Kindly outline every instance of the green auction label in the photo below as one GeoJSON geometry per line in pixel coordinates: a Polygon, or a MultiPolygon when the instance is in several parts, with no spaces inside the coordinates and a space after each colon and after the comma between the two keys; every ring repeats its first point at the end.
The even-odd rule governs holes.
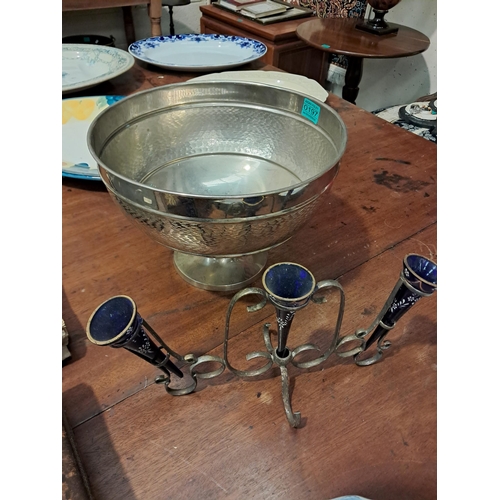
{"type": "Polygon", "coordinates": [[[303,103],[302,111],[301,112],[302,116],[303,116],[311,121],[315,124],[317,124],[320,114],[320,106],[317,104],[306,98],[303,103]]]}

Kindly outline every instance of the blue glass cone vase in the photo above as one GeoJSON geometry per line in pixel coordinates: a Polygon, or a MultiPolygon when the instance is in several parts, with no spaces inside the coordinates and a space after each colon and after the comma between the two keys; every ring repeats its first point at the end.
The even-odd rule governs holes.
{"type": "Polygon", "coordinates": [[[365,350],[375,343],[383,339],[389,330],[393,328],[398,320],[419,300],[423,297],[432,295],[437,288],[437,264],[430,260],[422,256],[415,254],[408,254],[403,261],[403,269],[401,275],[386,305],[386,309],[372,334],[366,342],[365,350]]]}
{"type": "Polygon", "coordinates": [[[136,303],[128,296],[120,295],[109,299],[96,308],[89,319],[86,330],[88,339],[96,345],[105,345],[117,348],[124,348],[158,368],[168,375],[172,372],[179,377],[183,378],[183,373],[152,340],[145,331],[143,327],[143,320],[137,311],[136,303]]]}
{"type": "Polygon", "coordinates": [[[278,346],[275,353],[280,357],[285,357],[287,353],[286,344],[291,325],[296,311],[306,306],[315,290],[316,284],[314,276],[304,267],[294,263],[279,263],[269,267],[264,274],[262,280],[270,302],[275,306],[278,331],[278,346]]]}

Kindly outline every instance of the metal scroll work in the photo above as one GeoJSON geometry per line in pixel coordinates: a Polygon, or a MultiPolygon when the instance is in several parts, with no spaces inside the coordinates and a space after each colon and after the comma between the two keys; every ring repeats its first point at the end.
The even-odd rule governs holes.
{"type": "Polygon", "coordinates": [[[257,288],[248,288],[240,291],[232,299],[227,312],[226,319],[224,347],[224,358],[226,365],[231,372],[242,378],[258,376],[266,372],[275,364],[279,367],[281,376],[283,405],[288,422],[293,427],[299,427],[301,419],[300,412],[294,412],[291,405],[289,379],[287,365],[291,364],[300,368],[309,368],[318,365],[327,359],[335,349],[338,339],[344,309],[345,295],[341,285],[335,280],[325,280],[316,284],[314,276],[304,267],[294,263],[279,263],[268,268],[263,276],[264,290],[257,288]],[[263,299],[257,304],[246,309],[251,313],[264,307],[268,301],[275,307],[278,338],[277,347],[273,347],[270,336],[270,324],[266,323],[263,327],[263,337],[266,351],[248,353],[246,359],[264,358],[266,362],[262,367],[252,370],[238,370],[231,365],[228,359],[229,329],[232,310],[238,300],[246,295],[260,295],[263,299]],[[322,302],[321,298],[314,297],[316,293],[327,288],[335,288],[339,290],[341,300],[336,325],[329,348],[322,354],[316,358],[302,363],[294,360],[299,353],[309,350],[322,351],[319,347],[312,343],[300,345],[291,351],[286,345],[288,336],[292,322],[297,311],[307,306],[310,300],[317,302],[322,302]]]}
{"type": "Polygon", "coordinates": [[[266,270],[262,277],[263,289],[255,287],[242,289],[231,300],[226,314],[223,359],[217,356],[205,355],[198,357],[192,354],[182,356],[171,349],[139,314],[134,301],[129,296],[121,295],[108,299],[93,312],[87,324],[87,336],[92,343],[116,348],[123,347],[163,371],[154,382],[164,385],[167,392],[174,396],[187,395],[196,390],[198,379],[210,379],[222,374],[226,367],[234,374],[242,378],[249,378],[261,375],[276,365],[280,369],[283,405],[288,423],[295,428],[300,426],[301,414],[292,409],[288,368],[290,364],[301,369],[312,368],[326,361],[334,351],[340,357],[352,357],[358,366],[367,366],[379,361],[391,342],[384,339],[396,323],[420,298],[430,296],[437,288],[437,264],[415,253],[404,257],[401,275],[380,313],[368,329],[358,329],[355,334],[339,337],[345,306],[345,293],[339,282],[331,279],[321,281],[317,283],[312,273],[301,265],[288,262],[275,264],[266,270]],[[265,323],[262,328],[265,350],[249,352],[246,356],[247,361],[262,358],[262,367],[246,370],[240,370],[231,365],[228,358],[230,321],[233,309],[239,300],[248,295],[256,295],[260,297],[259,303],[246,308],[251,313],[260,310],[269,302],[274,306],[277,330],[277,347],[273,346],[270,334],[271,323],[265,323]],[[303,344],[291,349],[286,345],[295,314],[311,302],[322,303],[326,300],[318,295],[328,289],[339,290],[340,300],[337,315],[329,346],[322,352],[318,346],[312,343],[303,344]],[[295,358],[305,351],[315,351],[320,354],[313,359],[300,362],[295,358]],[[210,372],[198,370],[201,365],[215,362],[221,366],[210,372]],[[366,358],[360,358],[367,349],[376,343],[376,354],[366,358]],[[177,378],[175,387],[171,387],[171,374],[177,378]],[[185,380],[185,386],[178,388],[179,379],[185,380]],[[352,349],[344,350],[352,343],[357,344],[352,349]]]}

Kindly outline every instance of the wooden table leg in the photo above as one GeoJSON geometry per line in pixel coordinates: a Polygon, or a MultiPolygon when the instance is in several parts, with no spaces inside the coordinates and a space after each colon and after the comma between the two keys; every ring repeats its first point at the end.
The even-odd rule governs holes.
{"type": "Polygon", "coordinates": [[[348,65],[345,76],[345,84],[342,91],[342,97],[346,100],[354,104],[359,92],[359,84],[361,80],[363,71],[363,58],[359,57],[354,57],[350,56],[348,59],[348,65]]]}
{"type": "Polygon", "coordinates": [[[173,8],[172,6],[168,6],[170,22],[169,29],[170,27],[170,34],[171,36],[175,35],[175,29],[173,19],[173,8]]]}
{"type": "Polygon", "coordinates": [[[148,6],[148,14],[150,18],[151,28],[151,36],[155,37],[162,35],[161,23],[162,11],[162,4],[161,0],[151,0],[148,6]]]}
{"type": "Polygon", "coordinates": [[[126,40],[128,45],[129,45],[136,41],[134,24],[133,19],[132,10],[131,6],[124,6],[122,8],[124,23],[126,40]]]}

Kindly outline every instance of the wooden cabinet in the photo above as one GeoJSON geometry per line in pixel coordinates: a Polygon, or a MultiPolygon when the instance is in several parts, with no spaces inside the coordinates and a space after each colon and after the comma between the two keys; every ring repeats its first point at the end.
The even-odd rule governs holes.
{"type": "Polygon", "coordinates": [[[328,67],[327,56],[324,52],[311,47],[299,39],[295,33],[297,26],[304,22],[308,22],[312,18],[305,18],[266,25],[261,24],[213,5],[200,6],[202,14],[200,21],[200,33],[240,36],[259,40],[267,46],[267,52],[261,60],[266,64],[272,65],[287,72],[302,75],[318,81],[322,86],[325,81],[328,67]]]}

